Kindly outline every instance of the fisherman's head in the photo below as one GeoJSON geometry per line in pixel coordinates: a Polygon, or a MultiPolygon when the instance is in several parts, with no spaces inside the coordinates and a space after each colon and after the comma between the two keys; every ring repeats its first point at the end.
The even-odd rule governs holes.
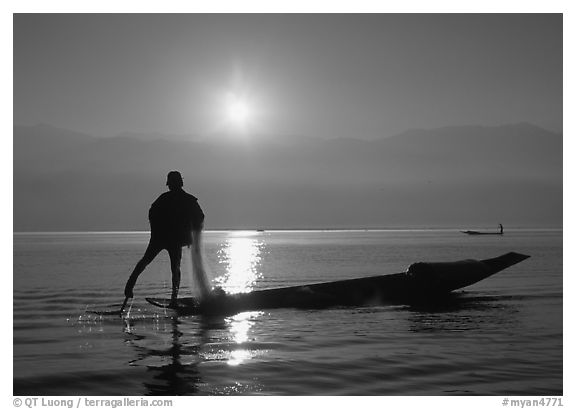
{"type": "Polygon", "coordinates": [[[178,189],[183,187],[183,180],[181,175],[180,172],[176,171],[170,171],[167,176],[167,180],[166,184],[170,190],[173,190],[178,189]]]}

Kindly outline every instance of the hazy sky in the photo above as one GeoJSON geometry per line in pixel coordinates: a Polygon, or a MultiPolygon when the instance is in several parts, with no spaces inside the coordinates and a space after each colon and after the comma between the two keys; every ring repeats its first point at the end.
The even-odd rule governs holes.
{"type": "Polygon", "coordinates": [[[390,135],[409,129],[471,124],[494,125],[527,121],[555,131],[562,131],[562,18],[561,14],[396,15],[392,14],[340,15],[205,15],[17,14],[14,18],[14,120],[16,124],[46,123],[106,137],[124,132],[149,132],[202,134],[223,131],[227,120],[225,102],[231,92],[246,101],[253,115],[248,126],[252,132],[271,134],[372,138],[390,135]]]}

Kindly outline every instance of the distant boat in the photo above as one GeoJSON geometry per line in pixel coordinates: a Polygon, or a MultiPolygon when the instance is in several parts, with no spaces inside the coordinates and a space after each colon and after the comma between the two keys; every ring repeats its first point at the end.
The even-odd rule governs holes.
{"type": "Polygon", "coordinates": [[[483,232],[468,230],[466,231],[460,231],[463,233],[471,235],[503,235],[503,233],[501,232],[483,232]]]}
{"type": "Polygon", "coordinates": [[[503,235],[503,228],[502,224],[499,224],[499,232],[481,232],[472,230],[460,231],[463,233],[470,235],[503,235]]]}

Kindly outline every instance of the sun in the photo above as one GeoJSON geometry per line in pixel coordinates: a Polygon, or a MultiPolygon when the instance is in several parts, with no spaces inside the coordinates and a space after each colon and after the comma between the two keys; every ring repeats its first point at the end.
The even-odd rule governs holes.
{"type": "Polygon", "coordinates": [[[227,121],[233,126],[241,129],[247,127],[253,118],[253,109],[250,103],[246,97],[241,95],[230,93],[226,99],[225,112],[227,121]]]}

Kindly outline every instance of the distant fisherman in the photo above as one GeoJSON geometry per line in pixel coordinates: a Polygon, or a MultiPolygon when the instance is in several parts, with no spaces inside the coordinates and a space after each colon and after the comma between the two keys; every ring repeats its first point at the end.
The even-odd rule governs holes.
{"type": "Polygon", "coordinates": [[[183,180],[179,171],[170,171],[167,176],[166,184],[169,190],[158,197],[149,210],[149,219],[151,230],[151,237],[144,255],[136,265],[126,284],[124,293],[126,298],[122,310],[128,298],[133,298],[133,290],[139,276],[162,250],[167,250],[170,258],[172,277],[172,289],[171,300],[174,304],[177,298],[181,279],[180,267],[182,255],[182,247],[191,245],[193,241],[193,232],[199,232],[203,229],[204,214],[198,203],[197,198],[183,190],[183,180]]]}

